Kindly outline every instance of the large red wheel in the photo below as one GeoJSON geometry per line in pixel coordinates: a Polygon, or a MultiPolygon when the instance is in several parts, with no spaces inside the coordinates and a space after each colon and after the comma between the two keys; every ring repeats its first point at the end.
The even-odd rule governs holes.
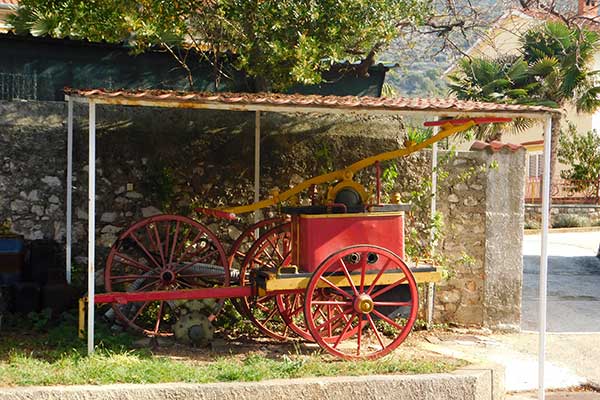
{"type": "Polygon", "coordinates": [[[401,258],[389,250],[369,245],[359,245],[345,248],[329,256],[315,271],[306,290],[305,311],[306,324],[315,341],[324,349],[333,355],[346,359],[374,359],[388,354],[402,343],[412,328],[416,319],[418,306],[418,296],[417,287],[413,274],[401,258]],[[406,298],[389,301],[387,294],[402,284],[408,287],[406,298]],[[395,310],[394,314],[401,314],[402,318],[390,318],[390,309],[395,310]]]}
{"type": "MultiPolygon", "coordinates": [[[[215,235],[205,226],[187,217],[172,215],[158,215],[139,221],[124,232],[113,245],[108,256],[105,271],[105,287],[107,291],[137,292],[223,286],[229,286],[230,282],[229,266],[223,247],[215,235]]],[[[172,334],[171,326],[175,322],[176,314],[175,302],[150,300],[142,302],[132,302],[125,305],[113,303],[113,308],[117,317],[132,328],[151,336],[166,336],[172,334]]],[[[203,300],[205,314],[211,322],[222,307],[223,301],[203,300]]]]}
{"type": "Polygon", "coordinates": [[[241,268],[247,254],[251,247],[260,235],[264,233],[268,230],[276,226],[284,223],[286,219],[279,217],[262,220],[250,226],[243,231],[230,248],[228,256],[229,265],[232,276],[232,282],[237,280],[237,276],[241,268]]]}
{"type": "MultiPolygon", "coordinates": [[[[289,264],[291,260],[291,235],[289,223],[284,223],[269,230],[256,240],[246,255],[240,271],[240,286],[246,286],[251,284],[250,275],[252,271],[259,270],[276,272],[280,266],[289,264]]],[[[282,319],[277,305],[276,296],[269,295],[240,298],[240,305],[250,320],[260,331],[266,335],[279,340],[284,340],[288,338],[290,329],[282,319]]]]}

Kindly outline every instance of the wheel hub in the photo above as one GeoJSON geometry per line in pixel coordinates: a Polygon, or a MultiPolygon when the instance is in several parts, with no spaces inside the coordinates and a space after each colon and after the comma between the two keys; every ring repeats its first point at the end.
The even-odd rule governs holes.
{"type": "Polygon", "coordinates": [[[366,314],[370,313],[373,309],[374,307],[374,303],[371,297],[367,294],[363,293],[356,297],[355,301],[354,302],[354,307],[355,311],[359,313],[366,314]]]}
{"type": "Polygon", "coordinates": [[[169,284],[174,282],[176,277],[174,272],[170,270],[164,270],[163,272],[162,270],[160,277],[161,281],[165,284],[169,284]]]}

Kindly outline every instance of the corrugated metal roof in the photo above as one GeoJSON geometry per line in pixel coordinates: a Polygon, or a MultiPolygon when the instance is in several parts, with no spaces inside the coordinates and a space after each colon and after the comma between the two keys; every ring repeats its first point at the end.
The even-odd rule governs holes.
{"type": "Polygon", "coordinates": [[[18,0],[0,0],[0,6],[4,5],[11,6],[18,6],[19,2],[18,0]]]}
{"type": "Polygon", "coordinates": [[[559,110],[540,106],[532,106],[465,101],[452,98],[385,98],[346,96],[332,96],[262,93],[225,93],[187,92],[163,90],[117,90],[95,89],[77,89],[65,88],[65,95],[93,99],[99,103],[189,108],[205,108],[243,110],[290,111],[323,112],[334,110],[375,112],[379,111],[416,112],[437,112],[441,115],[472,114],[508,114],[517,116],[523,114],[529,115],[561,112],[559,110]]]}

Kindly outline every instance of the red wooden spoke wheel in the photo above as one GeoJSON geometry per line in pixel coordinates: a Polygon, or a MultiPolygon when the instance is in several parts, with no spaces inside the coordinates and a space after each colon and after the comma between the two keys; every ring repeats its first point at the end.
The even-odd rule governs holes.
{"type": "Polygon", "coordinates": [[[400,257],[388,250],[380,247],[368,245],[359,245],[345,248],[331,255],[317,268],[307,287],[304,312],[308,329],[317,343],[331,354],[346,359],[373,359],[386,355],[399,346],[411,330],[416,319],[418,306],[418,296],[417,287],[413,274],[400,257]],[[407,285],[407,295],[405,299],[389,301],[387,294],[402,285],[407,285]],[[390,308],[401,310],[403,318],[388,317],[390,308]]]}
{"type": "MultiPolygon", "coordinates": [[[[119,291],[128,292],[136,292],[229,286],[230,282],[229,266],[225,252],[217,237],[205,226],[187,217],[172,215],[157,215],[138,222],[121,234],[110,250],[105,269],[105,287],[107,292],[119,291]]],[[[131,302],[124,305],[113,303],[113,308],[117,317],[132,328],[151,336],[166,336],[172,334],[171,326],[175,321],[177,315],[175,302],[147,300],[143,302],[131,302]]],[[[207,316],[210,321],[214,320],[222,305],[224,300],[208,300],[203,300],[207,316]]]]}
{"type": "MultiPolygon", "coordinates": [[[[240,271],[240,286],[246,286],[250,284],[250,273],[255,270],[276,271],[280,266],[289,264],[291,259],[291,242],[290,223],[285,223],[269,230],[258,238],[247,253],[240,271]]],[[[260,331],[266,335],[279,340],[287,340],[289,333],[289,328],[282,319],[276,301],[276,296],[269,295],[240,298],[240,304],[247,316],[260,331]]]]}
{"type": "Polygon", "coordinates": [[[276,296],[276,301],[279,312],[285,324],[296,334],[306,340],[310,341],[314,341],[306,325],[304,315],[304,293],[291,293],[289,294],[281,294],[276,296]]]}
{"type": "Polygon", "coordinates": [[[234,275],[235,271],[239,272],[246,256],[253,243],[256,241],[258,231],[258,236],[270,229],[285,222],[285,218],[270,218],[258,222],[245,229],[236,240],[231,247],[229,251],[228,258],[230,270],[234,275]]]}

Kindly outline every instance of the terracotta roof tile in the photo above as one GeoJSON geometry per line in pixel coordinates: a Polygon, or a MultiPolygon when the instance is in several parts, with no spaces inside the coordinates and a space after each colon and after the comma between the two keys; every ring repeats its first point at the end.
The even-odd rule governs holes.
{"type": "Polygon", "coordinates": [[[96,89],[77,89],[65,88],[65,94],[78,97],[96,99],[101,103],[133,104],[137,102],[154,103],[159,106],[161,102],[178,103],[191,103],[209,108],[221,104],[237,106],[268,106],[273,109],[280,107],[295,108],[309,107],[314,110],[335,108],[351,111],[355,110],[378,111],[384,110],[391,111],[432,111],[462,113],[474,112],[491,114],[501,112],[517,114],[532,113],[557,113],[559,110],[546,107],[464,101],[453,98],[383,98],[348,96],[331,96],[265,93],[227,93],[187,92],[164,90],[118,90],[96,89]]]}
{"type": "MultiPolygon", "coordinates": [[[[544,21],[561,21],[559,17],[545,10],[537,8],[531,9],[519,9],[519,11],[528,16],[532,18],[544,21]]],[[[596,16],[589,16],[585,15],[583,16],[574,16],[573,20],[591,30],[595,31],[600,32],[600,17],[596,16]]]]}
{"type": "Polygon", "coordinates": [[[0,4],[11,5],[17,6],[19,3],[19,1],[17,0],[0,0],[0,4]]]}
{"type": "Polygon", "coordinates": [[[511,152],[515,152],[520,149],[524,149],[524,146],[520,145],[507,143],[503,143],[498,141],[493,141],[488,143],[481,141],[475,141],[472,145],[470,149],[472,151],[487,151],[491,153],[494,152],[500,152],[506,149],[511,152]]]}

